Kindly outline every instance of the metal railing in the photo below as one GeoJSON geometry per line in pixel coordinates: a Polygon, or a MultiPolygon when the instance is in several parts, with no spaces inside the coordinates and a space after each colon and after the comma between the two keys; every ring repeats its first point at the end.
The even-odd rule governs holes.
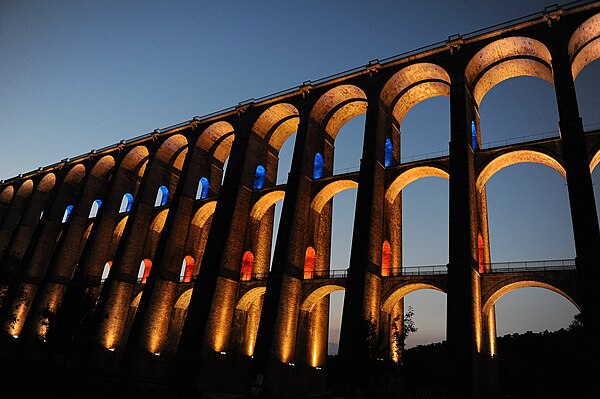
{"type": "Polygon", "coordinates": [[[306,271],[304,273],[304,279],[324,279],[343,278],[347,278],[347,269],[334,269],[336,270],[314,271],[310,272],[306,271]]]}
{"type": "Polygon", "coordinates": [[[486,273],[521,272],[522,271],[544,271],[567,270],[571,270],[575,269],[575,259],[560,259],[558,260],[548,260],[526,261],[495,262],[485,265],[486,273]]]}

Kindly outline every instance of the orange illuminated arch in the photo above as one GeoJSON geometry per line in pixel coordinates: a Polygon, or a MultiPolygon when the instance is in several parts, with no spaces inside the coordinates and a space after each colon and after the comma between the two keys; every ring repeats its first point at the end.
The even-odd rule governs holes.
{"type": "Polygon", "coordinates": [[[311,279],[315,276],[314,275],[316,260],[316,253],[313,247],[309,246],[306,250],[305,256],[304,267],[304,279],[311,279]]]}
{"type": "Polygon", "coordinates": [[[251,251],[246,251],[243,256],[242,260],[242,264],[240,274],[240,281],[250,281],[252,277],[253,266],[254,260],[254,256],[251,251]]]}
{"type": "Polygon", "coordinates": [[[184,258],[180,275],[180,281],[183,282],[191,282],[193,277],[194,265],[194,258],[188,255],[184,258]]]}
{"type": "Polygon", "coordinates": [[[144,259],[140,264],[140,268],[138,274],[138,281],[142,283],[142,284],[146,283],[148,277],[149,277],[152,266],[152,262],[148,259],[144,259]]]}

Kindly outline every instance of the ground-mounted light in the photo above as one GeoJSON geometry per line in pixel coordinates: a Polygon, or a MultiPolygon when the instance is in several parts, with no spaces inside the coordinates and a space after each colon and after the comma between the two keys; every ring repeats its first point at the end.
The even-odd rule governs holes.
{"type": "Polygon", "coordinates": [[[156,352],[152,354],[156,355],[154,356],[160,356],[160,352],[156,352]]]}
{"type": "Polygon", "coordinates": [[[108,351],[114,352],[115,350],[115,349],[113,346],[112,348],[108,348],[108,351]]]}
{"type": "Polygon", "coordinates": [[[226,355],[226,351],[220,351],[221,356],[222,355],[226,355]]]}
{"type": "Polygon", "coordinates": [[[19,336],[20,335],[12,335],[13,338],[17,339],[19,336]]]}
{"type": "Polygon", "coordinates": [[[291,362],[288,362],[287,365],[290,366],[295,366],[295,363],[291,362]]]}

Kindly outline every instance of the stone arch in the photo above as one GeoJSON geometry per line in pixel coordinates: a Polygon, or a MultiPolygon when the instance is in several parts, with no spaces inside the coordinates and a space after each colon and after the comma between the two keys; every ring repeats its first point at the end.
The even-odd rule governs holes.
{"type": "MultiPolygon", "coordinates": [[[[54,173],[47,173],[38,184],[36,188],[36,190],[42,192],[47,193],[51,191],[54,187],[56,183],[56,177],[54,173]]],[[[19,191],[17,194],[19,195],[19,191]]]]}
{"type": "Polygon", "coordinates": [[[479,173],[477,178],[476,187],[478,191],[482,190],[489,179],[497,172],[506,167],[520,163],[538,163],[549,167],[555,170],[559,173],[566,179],[566,171],[559,161],[553,157],[540,151],[528,150],[516,150],[505,153],[502,153],[496,156],[487,163],[479,173]]]}
{"type": "Polygon", "coordinates": [[[85,177],[86,173],[86,169],[84,165],[82,164],[78,164],[74,166],[73,166],[64,179],[64,182],[68,184],[75,185],[79,183],[85,177]]]}
{"type": "Polygon", "coordinates": [[[9,204],[11,201],[13,197],[14,193],[14,187],[12,186],[8,186],[3,189],[1,194],[0,195],[0,202],[7,204],[9,204]]]}
{"type": "Polygon", "coordinates": [[[210,201],[200,207],[194,216],[192,220],[192,224],[198,227],[203,227],[209,218],[213,215],[216,208],[216,201],[210,201]]]}
{"type": "Polygon", "coordinates": [[[596,14],[585,21],[576,29],[571,38],[568,45],[568,51],[572,66],[572,72],[573,80],[575,80],[579,73],[589,64],[600,57],[600,14],[596,14]]]}
{"type": "Polygon", "coordinates": [[[446,293],[443,287],[437,285],[433,282],[410,282],[399,284],[392,289],[390,293],[386,295],[382,301],[381,310],[387,313],[391,313],[395,304],[407,295],[415,291],[426,289],[432,289],[444,293],[446,293]]]}
{"type": "Polygon", "coordinates": [[[486,93],[499,83],[510,78],[522,76],[538,77],[553,85],[552,60],[550,53],[546,46],[537,40],[527,37],[514,36],[500,39],[487,45],[474,55],[466,67],[465,76],[472,91],[475,102],[478,107],[486,93]]]}
{"type": "Polygon", "coordinates": [[[486,314],[490,311],[496,302],[503,296],[512,291],[522,288],[545,288],[562,296],[568,300],[579,310],[581,310],[574,297],[556,285],[554,281],[541,276],[533,278],[530,276],[523,276],[498,283],[495,287],[491,288],[488,293],[485,294],[482,301],[482,312],[486,314]]]}
{"type": "Polygon", "coordinates": [[[285,191],[281,190],[275,190],[268,193],[262,196],[256,201],[251,210],[250,213],[251,218],[256,221],[259,221],[266,212],[277,202],[284,199],[285,195],[285,191]]]}
{"type": "Polygon", "coordinates": [[[182,293],[177,299],[174,304],[174,308],[179,309],[187,309],[189,305],[193,291],[193,288],[190,288],[182,293]]]}
{"type": "Polygon", "coordinates": [[[402,172],[390,183],[386,191],[385,198],[389,203],[393,203],[398,195],[402,190],[405,187],[409,184],[419,179],[427,177],[438,177],[446,179],[449,179],[449,173],[440,168],[429,166],[418,166],[402,172]]]}
{"type": "Polygon", "coordinates": [[[196,146],[211,154],[222,163],[226,160],[229,155],[233,141],[234,135],[234,131],[233,127],[230,123],[223,121],[218,121],[207,127],[200,135],[196,143],[196,146]]]}
{"type": "Polygon", "coordinates": [[[328,295],[335,291],[342,290],[346,290],[343,286],[335,284],[329,284],[320,286],[313,290],[307,295],[305,297],[302,303],[301,308],[302,311],[310,312],[317,303],[322,299],[328,295]]]}
{"type": "Polygon", "coordinates": [[[113,169],[115,165],[115,161],[113,157],[108,155],[101,158],[100,160],[96,162],[90,173],[92,176],[99,177],[106,175],[109,171],[113,169]]]}
{"type": "Polygon", "coordinates": [[[334,140],[341,127],[352,118],[358,115],[366,113],[367,103],[367,97],[363,90],[353,85],[345,84],[330,89],[319,98],[311,110],[309,118],[313,122],[320,127],[334,140]]]}
{"type": "Polygon", "coordinates": [[[136,174],[139,179],[143,176],[149,155],[148,149],[144,146],[137,146],[130,150],[120,163],[120,168],[135,174],[136,174]]]}
{"type": "MultiPolygon", "coordinates": [[[[34,185],[33,180],[29,179],[24,182],[21,185],[17,191],[16,195],[23,198],[27,198],[31,195],[33,191],[34,185]]],[[[38,185],[38,190],[41,186],[42,185],[38,185]]],[[[48,176],[47,174],[45,178],[48,176]]],[[[53,173],[52,176],[54,176],[53,173]]]]}
{"type": "Polygon", "coordinates": [[[299,120],[299,112],[293,105],[286,103],[279,103],[270,107],[261,114],[253,125],[252,131],[256,134],[264,139],[274,148],[279,151],[285,142],[293,133],[297,131],[299,120]]]}
{"type": "Polygon", "coordinates": [[[405,116],[410,109],[420,102],[433,97],[440,96],[449,96],[451,80],[447,72],[441,67],[435,64],[427,63],[416,63],[408,66],[395,73],[385,84],[380,94],[380,100],[385,107],[392,115],[398,124],[401,124],[405,116]]]}
{"type": "Polygon", "coordinates": [[[597,149],[599,150],[595,153],[590,162],[590,173],[594,173],[593,172],[596,167],[600,162],[600,149],[597,149]]]}
{"type": "Polygon", "coordinates": [[[150,246],[150,251],[151,257],[154,257],[155,252],[157,248],[159,239],[165,224],[168,213],[168,209],[163,209],[154,219],[151,224],[148,238],[150,246]]]}
{"type": "Polygon", "coordinates": [[[347,189],[354,188],[358,188],[358,183],[354,181],[350,180],[337,180],[328,184],[319,191],[315,196],[311,204],[311,208],[317,212],[320,212],[325,204],[338,193],[347,189]]]}
{"type": "Polygon", "coordinates": [[[266,292],[266,287],[255,287],[243,294],[243,295],[238,301],[237,306],[236,304],[236,309],[244,311],[248,311],[251,305],[266,292]]]}

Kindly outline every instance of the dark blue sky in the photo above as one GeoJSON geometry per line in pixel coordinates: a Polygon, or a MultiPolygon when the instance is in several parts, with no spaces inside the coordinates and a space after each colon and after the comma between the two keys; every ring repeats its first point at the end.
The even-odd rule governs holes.
{"type": "MultiPolygon", "coordinates": [[[[542,10],[553,1],[393,1],[226,1],[214,2],[106,1],[0,2],[0,178],[4,179],[129,138],[237,104],[249,98],[256,98],[380,59],[440,41],[456,33],[466,33],[542,10]]],[[[574,258],[574,251],[566,187],[563,178],[550,168],[529,164],[510,167],[498,173],[487,184],[492,261],[535,259],[574,258]]],[[[552,87],[548,83],[530,77],[507,80],[490,91],[481,104],[481,129],[484,143],[558,130],[557,109],[552,87]]],[[[447,181],[431,178],[416,182],[404,190],[404,264],[446,264],[448,232],[447,181]]],[[[507,295],[498,302],[498,333],[558,328],[568,325],[577,309],[564,298],[541,289],[523,289],[507,295]]],[[[417,105],[403,121],[402,156],[447,150],[449,135],[449,99],[433,98],[417,105]]],[[[445,335],[445,294],[427,292],[411,294],[407,300],[415,309],[415,318],[420,331],[411,343],[440,341],[445,335]]],[[[350,189],[335,198],[332,268],[347,268],[349,252],[355,191],[350,189]]],[[[600,68],[597,61],[584,70],[577,79],[581,112],[585,125],[600,123],[598,112],[600,68]]],[[[364,116],[347,123],[336,140],[336,168],[355,167],[359,162],[364,116]]],[[[290,139],[281,151],[282,165],[288,165],[293,144],[290,139]]]]}

